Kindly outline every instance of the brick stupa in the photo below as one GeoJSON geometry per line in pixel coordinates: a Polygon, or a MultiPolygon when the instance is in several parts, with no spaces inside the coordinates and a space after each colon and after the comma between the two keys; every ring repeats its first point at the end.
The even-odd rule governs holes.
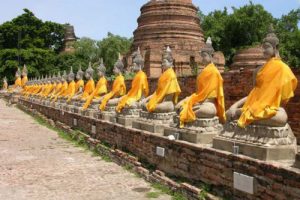
{"type": "Polygon", "coordinates": [[[63,53],[71,53],[75,52],[75,48],[73,46],[77,39],[77,38],[74,31],[74,27],[68,24],[65,24],[65,31],[64,42],[64,46],[62,52],[63,53]]]}
{"type": "Polygon", "coordinates": [[[134,32],[134,39],[131,51],[126,57],[128,65],[132,64],[130,53],[134,52],[139,46],[145,58],[145,70],[149,77],[159,77],[161,73],[161,65],[163,49],[167,46],[171,47],[174,60],[174,65],[177,76],[190,75],[192,71],[191,66],[196,66],[200,61],[199,51],[204,44],[204,40],[202,30],[200,26],[200,20],[197,14],[198,10],[196,6],[193,5],[192,0],[152,0],[141,7],[141,14],[138,20],[138,27],[134,32]]]}
{"type": "Polygon", "coordinates": [[[254,46],[256,47],[252,47],[244,49],[237,51],[236,55],[233,58],[233,63],[230,67],[230,69],[235,70],[239,70],[242,68],[245,70],[253,70],[260,66],[264,65],[266,63],[266,59],[264,57],[263,50],[261,46],[254,46]]]}

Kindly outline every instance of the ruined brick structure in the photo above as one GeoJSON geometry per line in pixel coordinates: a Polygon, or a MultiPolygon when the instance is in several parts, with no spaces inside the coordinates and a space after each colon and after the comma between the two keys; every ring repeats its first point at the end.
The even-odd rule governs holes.
{"type": "MultiPolygon", "coordinates": [[[[145,58],[145,69],[149,77],[158,77],[161,73],[161,62],[163,49],[167,46],[171,47],[175,65],[175,70],[178,76],[189,75],[192,73],[191,67],[199,65],[200,59],[199,51],[204,44],[203,34],[200,25],[200,20],[197,14],[198,10],[196,6],[193,5],[192,0],[152,0],[141,7],[141,14],[138,20],[138,26],[134,33],[134,39],[132,47],[126,58],[128,65],[132,64],[131,55],[139,46],[145,58]]],[[[222,55],[218,55],[218,61],[221,57],[221,62],[224,66],[224,60],[222,60],[222,55]]]]}
{"type": "Polygon", "coordinates": [[[76,50],[75,49],[73,46],[74,43],[77,39],[76,35],[75,37],[74,27],[68,24],[66,24],[65,27],[64,45],[64,47],[62,51],[62,53],[72,53],[76,50]]]}
{"type": "Polygon", "coordinates": [[[249,69],[254,69],[265,64],[266,63],[266,59],[265,59],[263,54],[263,50],[260,45],[255,47],[253,47],[240,50],[236,53],[233,59],[233,64],[229,67],[234,70],[240,70],[240,68],[249,69]]]}

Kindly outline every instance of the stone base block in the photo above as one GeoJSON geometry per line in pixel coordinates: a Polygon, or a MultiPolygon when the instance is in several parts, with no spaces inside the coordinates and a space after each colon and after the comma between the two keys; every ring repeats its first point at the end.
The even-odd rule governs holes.
{"type": "Polygon", "coordinates": [[[268,146],[270,147],[257,145],[256,144],[246,143],[236,140],[229,139],[220,137],[217,137],[213,139],[213,148],[230,152],[244,155],[257,159],[266,161],[295,160],[296,151],[295,146],[296,145],[286,145],[268,146]]]}
{"type": "Polygon", "coordinates": [[[166,126],[167,125],[160,124],[154,123],[156,122],[151,122],[140,120],[133,120],[132,124],[132,128],[135,128],[141,130],[147,131],[152,133],[156,133],[160,135],[163,135],[164,131],[164,129],[166,126]]]}
{"type": "Polygon", "coordinates": [[[116,120],[117,123],[122,125],[126,127],[132,127],[132,125],[133,121],[137,118],[131,117],[122,116],[118,116],[117,115],[116,120]]]}
{"type": "Polygon", "coordinates": [[[287,160],[294,161],[297,152],[297,148],[296,139],[289,125],[287,124],[283,127],[272,127],[257,125],[250,125],[243,129],[237,126],[237,122],[228,122],[224,127],[224,131],[217,137],[213,139],[213,148],[214,148],[231,152],[245,155],[253,158],[268,161],[272,161],[287,160]]]}
{"type": "Polygon", "coordinates": [[[217,131],[204,132],[199,130],[199,131],[188,129],[181,129],[173,127],[166,127],[164,130],[164,136],[168,136],[173,135],[175,136],[176,139],[185,141],[198,144],[211,144],[213,140],[213,138],[219,135],[220,131],[215,130],[217,131]],[[177,135],[178,138],[176,138],[177,135]]]}
{"type": "Polygon", "coordinates": [[[111,112],[103,111],[98,115],[99,119],[101,119],[105,121],[110,121],[108,122],[116,123],[116,114],[115,112],[111,112]]]}

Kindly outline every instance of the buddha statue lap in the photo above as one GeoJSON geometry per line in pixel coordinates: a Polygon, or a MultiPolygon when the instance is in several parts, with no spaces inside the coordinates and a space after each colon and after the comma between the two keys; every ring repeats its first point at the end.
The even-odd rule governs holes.
{"type": "Polygon", "coordinates": [[[297,148],[296,139],[288,123],[288,119],[287,114],[284,108],[285,104],[294,96],[294,92],[297,86],[297,79],[289,67],[280,59],[278,49],[279,41],[271,25],[268,35],[263,42],[263,48],[267,63],[263,66],[258,68],[254,73],[254,87],[248,96],[235,103],[226,113],[228,121],[225,125],[224,129],[220,135],[214,139],[213,146],[218,149],[229,151],[235,150],[237,152],[251,157],[263,160],[294,160],[297,148]]]}

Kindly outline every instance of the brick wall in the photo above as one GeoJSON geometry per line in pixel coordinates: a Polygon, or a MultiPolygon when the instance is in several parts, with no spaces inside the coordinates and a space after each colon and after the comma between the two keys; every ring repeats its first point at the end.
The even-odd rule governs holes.
{"type": "MultiPolygon", "coordinates": [[[[238,199],[300,199],[300,170],[295,168],[285,167],[278,164],[260,161],[240,155],[236,155],[218,150],[180,141],[171,141],[164,137],[138,130],[124,127],[119,125],[90,118],[67,112],[62,114],[62,112],[55,109],[33,104],[32,108],[55,120],[63,121],[69,126],[73,127],[73,119],[77,118],[78,127],[91,134],[93,138],[103,141],[123,151],[130,152],[136,156],[141,160],[144,160],[170,175],[187,178],[195,182],[200,181],[212,185],[215,192],[238,199]],[[255,181],[255,194],[251,195],[233,189],[233,171],[254,177],[255,181]],[[156,155],[156,146],[165,148],[165,157],[160,157],[156,155]],[[94,124],[96,127],[96,133],[92,135],[91,131],[94,124]]],[[[30,107],[31,104],[25,102],[26,107],[30,107]]]]}

